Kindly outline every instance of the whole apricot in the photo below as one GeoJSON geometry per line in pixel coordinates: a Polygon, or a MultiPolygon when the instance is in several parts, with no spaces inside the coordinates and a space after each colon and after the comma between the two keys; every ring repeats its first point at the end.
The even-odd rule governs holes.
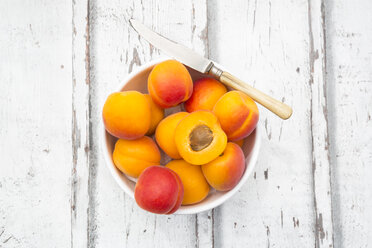
{"type": "Polygon", "coordinates": [[[244,139],[239,140],[235,141],[232,142],[238,145],[242,148],[242,147],[244,143],[244,139]]]}
{"type": "Polygon", "coordinates": [[[197,110],[207,110],[212,111],[215,104],[221,96],[225,94],[227,91],[226,87],[218,81],[212,78],[203,78],[194,82],[193,90],[193,94],[191,95],[190,99],[186,101],[184,105],[187,112],[193,112],[197,110]]]}
{"type": "Polygon", "coordinates": [[[148,90],[154,102],[163,108],[169,108],[177,105],[180,103],[185,101],[190,98],[193,90],[193,83],[190,74],[185,66],[179,62],[175,60],[167,60],[156,65],[152,70],[148,78],[148,90]]]}
{"type": "Polygon", "coordinates": [[[229,142],[226,147],[225,151],[218,157],[214,160],[202,166],[202,170],[205,177],[209,184],[214,188],[219,191],[226,191],[230,190],[236,186],[240,180],[244,172],[245,168],[245,159],[244,154],[241,148],[235,143],[229,142]]]}
{"type": "Polygon", "coordinates": [[[145,95],[145,96],[148,100],[150,102],[151,112],[151,120],[150,127],[147,133],[145,134],[150,135],[151,135],[155,132],[156,128],[159,123],[164,117],[164,111],[160,106],[153,102],[153,101],[150,95],[146,94],[145,95]]]}
{"type": "Polygon", "coordinates": [[[225,132],[229,140],[232,141],[240,140],[248,136],[252,133],[256,126],[259,118],[259,112],[256,104],[250,97],[243,93],[239,91],[230,91],[226,93],[218,100],[213,109],[213,113],[217,116],[222,128],[225,132]]]}
{"type": "Polygon", "coordinates": [[[184,194],[183,198],[182,205],[188,205],[197,203],[201,201],[208,195],[210,188],[204,176],[200,166],[190,164],[183,160],[174,160],[169,162],[166,166],[178,174],[182,182],[184,189],[184,194]]]}
{"type": "Polygon", "coordinates": [[[175,130],[178,124],[184,117],[188,115],[188,113],[186,112],[178,112],[168,116],[165,118],[159,123],[155,133],[155,137],[158,144],[163,151],[170,157],[174,159],[180,159],[181,157],[176,146],[174,138],[175,134],[175,130]]]}
{"type": "Polygon", "coordinates": [[[149,102],[144,95],[137,91],[127,91],[123,92],[117,92],[108,96],[104,105],[102,114],[105,127],[110,134],[118,138],[131,140],[140,138],[148,132],[151,120],[151,108],[149,102]]]}
{"type": "Polygon", "coordinates": [[[151,166],[160,164],[161,155],[159,150],[155,142],[150,138],[146,136],[135,140],[128,140],[120,139],[116,142],[113,154],[113,160],[116,167],[125,174],[134,178],[136,178],[141,174],[144,169],[151,166]]]}
{"type": "Polygon", "coordinates": [[[191,113],[183,118],[179,123],[176,128],[174,137],[178,152],[185,161],[195,165],[201,165],[211,161],[220,155],[225,149],[227,142],[227,138],[220,125],[216,116],[210,111],[199,110],[191,113]]]}
{"type": "Polygon", "coordinates": [[[150,212],[160,214],[170,214],[176,211],[180,207],[183,197],[183,186],[180,179],[177,174],[173,171],[165,167],[161,166],[151,166],[143,171],[138,180],[135,187],[135,191],[134,195],[137,203],[141,208],[150,212]]]}

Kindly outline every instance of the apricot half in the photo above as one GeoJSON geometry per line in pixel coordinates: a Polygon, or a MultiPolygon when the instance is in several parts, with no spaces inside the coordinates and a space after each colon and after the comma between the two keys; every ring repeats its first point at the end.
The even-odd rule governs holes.
{"type": "Polygon", "coordinates": [[[176,211],[180,206],[182,202],[184,192],[182,183],[178,175],[172,170],[162,166],[151,166],[143,171],[138,180],[135,187],[135,194],[134,192],[135,199],[138,205],[145,210],[149,211],[153,213],[162,214],[170,214],[176,211]]]}
{"type": "Polygon", "coordinates": [[[178,152],[185,161],[195,165],[201,165],[210,162],[221,154],[225,149],[227,142],[227,137],[221,128],[217,118],[212,112],[201,110],[189,114],[180,121],[175,130],[175,141],[178,152]]]}
{"type": "Polygon", "coordinates": [[[187,69],[184,65],[179,62],[175,60],[167,60],[156,65],[152,70],[148,78],[148,90],[154,102],[163,108],[169,108],[177,105],[180,103],[185,101],[190,98],[193,90],[193,84],[192,79],[187,69]]]}
{"type": "Polygon", "coordinates": [[[135,140],[128,140],[120,139],[116,142],[113,154],[113,160],[116,167],[121,171],[127,175],[136,178],[141,174],[144,169],[153,165],[160,165],[161,154],[155,142],[150,138],[145,136],[135,140]]]}
{"type": "Polygon", "coordinates": [[[258,109],[256,104],[250,97],[243,93],[239,91],[230,91],[225,94],[218,100],[213,109],[213,113],[217,116],[222,128],[225,132],[227,136],[230,141],[235,141],[240,140],[248,136],[252,133],[256,126],[259,118],[259,114],[258,109]]]}
{"type": "Polygon", "coordinates": [[[178,124],[184,117],[188,115],[188,113],[186,112],[179,112],[168,116],[161,121],[158,125],[155,135],[156,140],[161,149],[170,157],[174,159],[180,159],[181,157],[176,146],[174,137],[175,135],[175,130],[178,124]]]}
{"type": "Polygon", "coordinates": [[[150,135],[151,135],[155,132],[156,128],[159,123],[164,117],[164,110],[152,100],[151,96],[147,94],[143,95],[147,98],[150,104],[151,112],[151,120],[149,129],[147,133],[145,134],[150,135]]]}
{"type": "Polygon", "coordinates": [[[245,168],[245,159],[244,154],[241,148],[235,143],[229,142],[226,147],[225,151],[218,157],[214,160],[202,166],[202,170],[205,177],[209,184],[214,188],[219,191],[226,191],[230,190],[236,186],[240,180],[244,172],[245,168]]]}
{"type": "Polygon", "coordinates": [[[182,205],[188,205],[196,203],[201,201],[209,194],[210,187],[205,178],[202,171],[200,166],[191,164],[181,159],[182,160],[173,160],[169,162],[166,166],[178,174],[182,182],[184,189],[184,194],[183,198],[182,205]]]}
{"type": "Polygon", "coordinates": [[[193,112],[197,110],[208,110],[212,111],[213,108],[218,99],[227,92],[226,88],[223,84],[212,78],[203,78],[194,82],[193,93],[190,98],[190,99],[186,101],[184,105],[187,112],[193,112]]]}
{"type": "Polygon", "coordinates": [[[131,140],[140,138],[146,134],[149,129],[151,120],[151,110],[149,102],[144,95],[137,91],[126,91],[124,92],[117,92],[109,95],[104,105],[102,113],[105,127],[110,134],[118,138],[131,140]]]}

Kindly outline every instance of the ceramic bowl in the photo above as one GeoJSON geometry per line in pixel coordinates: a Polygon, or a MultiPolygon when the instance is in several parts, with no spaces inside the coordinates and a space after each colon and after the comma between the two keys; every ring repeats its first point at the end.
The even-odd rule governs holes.
{"type": "MultiPolygon", "coordinates": [[[[181,206],[175,214],[195,214],[212,209],[222,204],[235,194],[236,194],[252,173],[256,163],[261,142],[259,125],[257,125],[256,129],[250,136],[246,138],[242,148],[246,158],[246,169],[240,181],[232,190],[225,192],[221,192],[215,191],[212,187],[208,196],[202,201],[196,204],[185,206],[181,206]]],[[[102,120],[101,125],[101,138],[104,157],[107,165],[113,177],[118,184],[124,191],[127,194],[134,199],[135,180],[126,176],[119,170],[115,166],[113,162],[112,155],[115,143],[117,139],[109,134],[105,129],[102,120]]],[[[124,79],[122,84],[117,89],[117,91],[136,90],[144,93],[148,93],[147,88],[147,78],[153,67],[160,62],[167,59],[159,59],[143,65],[131,73],[124,79]]],[[[193,79],[194,80],[207,76],[192,69],[188,68],[193,79]]],[[[166,109],[166,115],[176,112],[181,111],[181,105],[170,109],[166,109]]],[[[166,164],[171,159],[162,152],[162,165],[166,164]]],[[[220,68],[222,66],[216,65],[220,68]]]]}

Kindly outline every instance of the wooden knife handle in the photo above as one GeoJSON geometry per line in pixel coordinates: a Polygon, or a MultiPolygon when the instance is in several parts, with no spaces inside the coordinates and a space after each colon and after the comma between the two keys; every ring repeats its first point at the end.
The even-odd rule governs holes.
{"type": "Polygon", "coordinates": [[[289,118],[292,114],[292,108],[289,106],[269,96],[247,84],[227,72],[223,71],[219,76],[220,81],[226,85],[243,92],[249,96],[254,100],[281,118],[285,120],[289,118]]]}

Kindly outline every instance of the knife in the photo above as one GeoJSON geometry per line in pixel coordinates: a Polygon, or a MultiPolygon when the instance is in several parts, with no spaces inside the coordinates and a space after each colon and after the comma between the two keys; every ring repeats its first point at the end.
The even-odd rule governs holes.
{"type": "Polygon", "coordinates": [[[292,114],[292,110],[291,107],[267,95],[242,81],[229,73],[220,69],[210,60],[196,53],[192,50],[184,46],[170,40],[156,33],[145,26],[141,23],[134,19],[129,19],[130,23],[136,32],[150,43],[171,57],[172,57],[186,65],[202,73],[211,75],[213,76],[226,85],[243,92],[249,96],[254,100],[284,120],[289,118],[292,114]]]}

